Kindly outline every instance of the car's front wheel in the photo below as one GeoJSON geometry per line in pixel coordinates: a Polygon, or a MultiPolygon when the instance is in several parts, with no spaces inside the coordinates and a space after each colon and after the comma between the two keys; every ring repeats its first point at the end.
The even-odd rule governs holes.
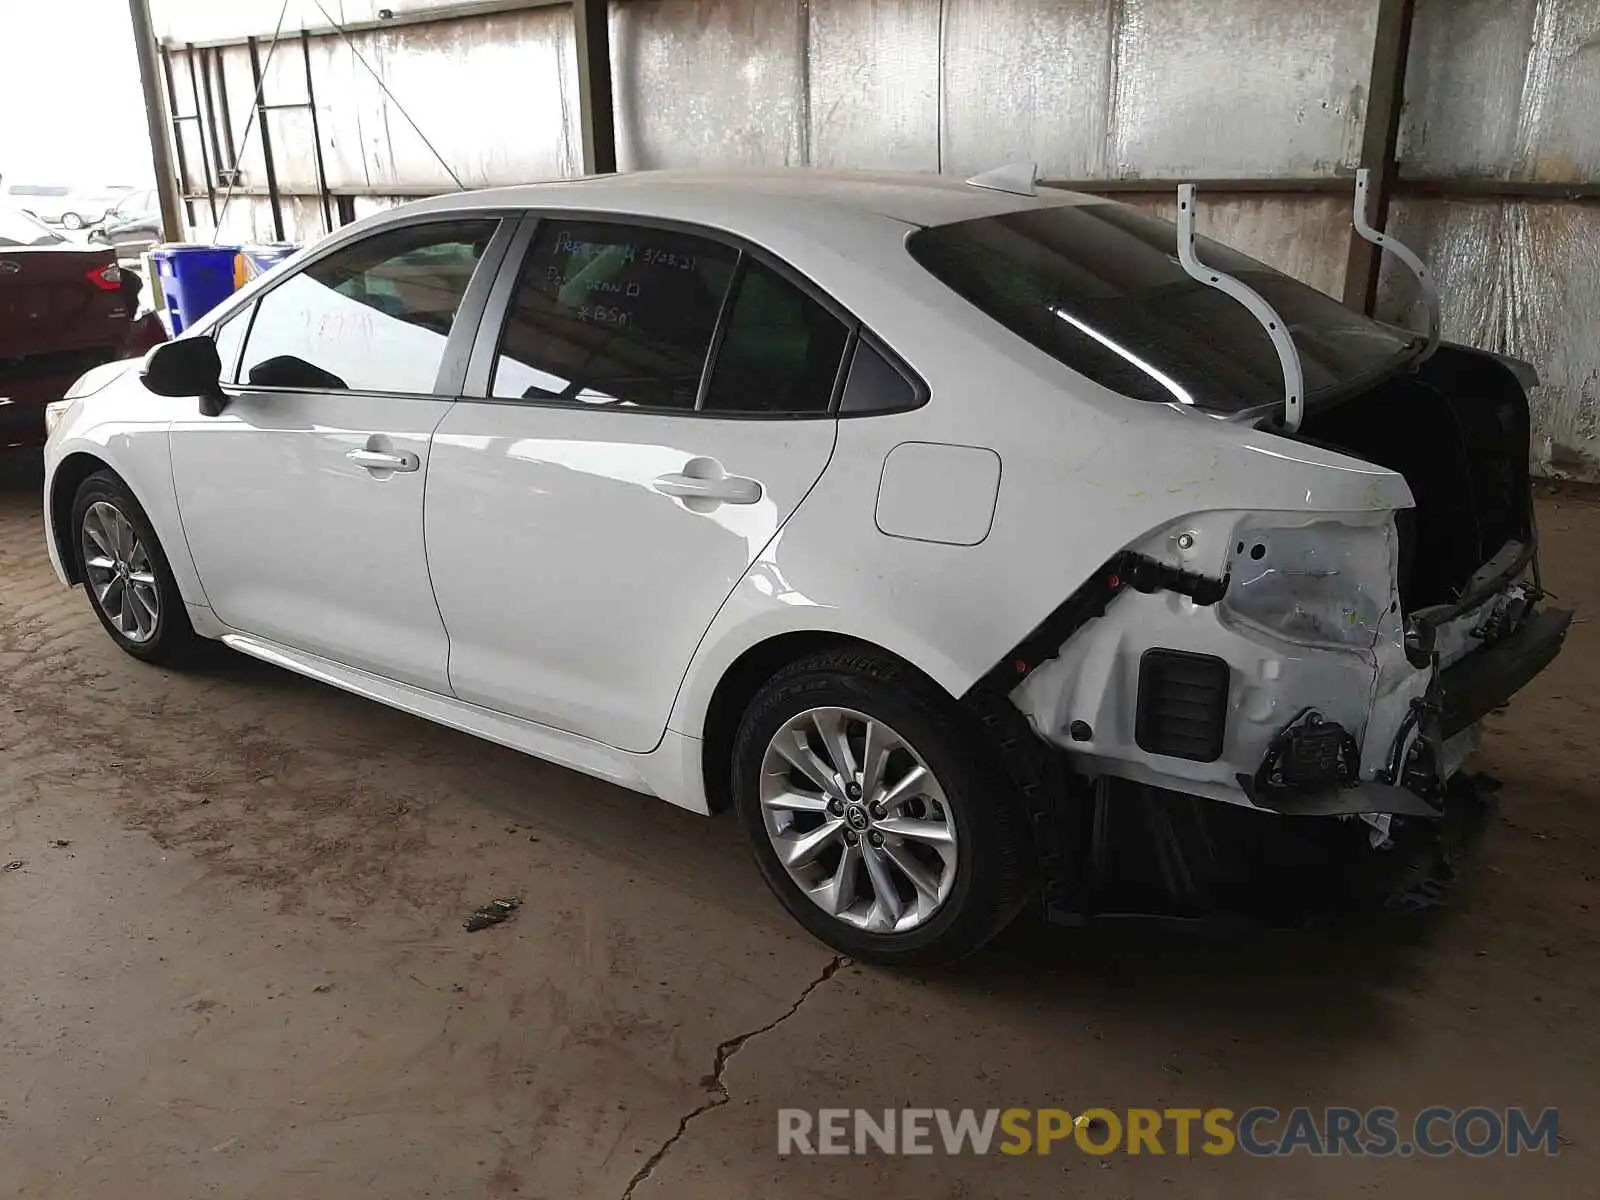
{"type": "Polygon", "coordinates": [[[63,214],[61,222],[64,228],[75,231],[81,229],[84,224],[83,218],[78,214],[74,212],[68,212],[63,214]]]}
{"type": "Polygon", "coordinates": [[[864,649],[823,652],[795,663],[770,680],[751,701],[736,739],[732,785],[740,822],[765,879],[793,916],[819,939],[852,958],[892,965],[922,965],[951,961],[980,948],[1011,919],[1027,894],[1031,876],[1027,831],[1013,791],[957,704],[924,676],[886,655],[864,649]]]}
{"type": "Polygon", "coordinates": [[[93,610],[112,639],[127,653],[148,662],[173,662],[192,651],[199,641],[190,623],[175,578],[149,519],[126,485],[113,471],[101,470],[84,479],[73,500],[72,519],[81,575],[93,610]]]}

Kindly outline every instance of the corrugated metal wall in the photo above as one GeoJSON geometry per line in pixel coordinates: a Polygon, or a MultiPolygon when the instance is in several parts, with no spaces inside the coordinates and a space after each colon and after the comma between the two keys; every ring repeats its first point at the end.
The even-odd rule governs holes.
{"type": "MultiPolygon", "coordinates": [[[[1419,0],[1399,143],[1402,174],[1554,182],[1600,179],[1600,7],[1591,0],[1419,0]]],[[[1396,202],[1389,227],[1433,264],[1443,298],[1446,336],[1527,359],[1538,365],[1544,384],[1534,393],[1535,467],[1549,474],[1600,480],[1600,205],[1506,200],[1461,201],[1412,199],[1396,202]]],[[[1411,297],[1408,280],[1386,268],[1380,291],[1380,315],[1401,316],[1411,297]]]]}
{"type": "MultiPolygon", "coordinates": [[[[1034,159],[1047,179],[1348,179],[1360,160],[1379,0],[611,0],[610,34],[619,165],[624,170],[663,166],[765,164],[889,167],[966,174],[1007,161],[1034,159]]],[[[404,24],[425,10],[460,10],[459,0],[288,0],[287,31],[397,16],[396,25],[307,39],[328,180],[349,216],[452,185],[428,140],[468,187],[554,177],[581,169],[572,12],[564,5],[404,24]],[[381,75],[392,96],[376,84],[363,58],[381,75]]],[[[1600,8],[1591,0],[1418,0],[1399,148],[1403,176],[1594,181],[1599,164],[1600,8]]],[[[1536,397],[1539,454],[1546,469],[1600,478],[1600,207],[1565,203],[1397,199],[1390,226],[1434,261],[1446,296],[1446,334],[1533,359],[1547,380],[1536,397]]],[[[1202,197],[1199,227],[1337,296],[1345,288],[1349,196],[1285,193],[1202,197]]],[[[187,53],[185,43],[257,35],[263,59],[284,0],[153,0],[183,112],[195,111],[187,71],[204,56],[215,105],[225,89],[234,142],[249,123],[253,86],[244,47],[187,53]]],[[[322,231],[308,109],[268,113],[276,165],[291,239],[322,231]]],[[[278,105],[306,99],[306,58],[296,37],[280,42],[265,70],[264,99],[278,105]]],[[[265,201],[249,195],[229,201],[225,237],[271,235],[265,201]]],[[[204,193],[201,122],[181,123],[191,193],[204,193]]],[[[1379,311],[1404,317],[1408,280],[1385,271],[1379,311]]],[[[265,186],[258,134],[238,157],[244,190],[265,186]]],[[[1153,195],[1137,203],[1170,214],[1172,201],[1153,195]]],[[[209,201],[194,205],[200,227],[209,228],[209,201]]]]}

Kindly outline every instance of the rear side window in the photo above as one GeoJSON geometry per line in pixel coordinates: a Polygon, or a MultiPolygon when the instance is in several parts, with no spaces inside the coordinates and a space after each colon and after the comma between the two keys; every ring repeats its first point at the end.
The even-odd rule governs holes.
{"type": "Polygon", "coordinates": [[[455,316],[478,262],[499,223],[491,219],[416,224],[376,234],[310,265],[266,293],[259,302],[239,374],[243,384],[321,390],[352,390],[424,394],[432,393],[455,316]]]}
{"type": "Polygon", "coordinates": [[[815,301],[766,266],[747,257],[737,280],[725,332],[718,348],[703,407],[707,412],[789,414],[823,414],[829,411],[848,332],[845,325],[815,301]]]}
{"type": "Polygon", "coordinates": [[[695,407],[707,356],[738,257],[736,250],[712,240],[675,232],[608,222],[541,221],[520,273],[496,361],[490,394],[498,398],[577,402],[594,405],[692,411],[695,407]]]}
{"type": "Polygon", "coordinates": [[[840,414],[857,414],[907,410],[917,407],[923,398],[917,386],[864,335],[858,342],[850,367],[840,405],[840,414]]]}

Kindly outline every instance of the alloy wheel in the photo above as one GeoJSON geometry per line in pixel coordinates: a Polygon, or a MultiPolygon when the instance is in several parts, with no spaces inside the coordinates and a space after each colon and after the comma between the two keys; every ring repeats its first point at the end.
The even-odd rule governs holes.
{"type": "Polygon", "coordinates": [[[98,608],[121,636],[138,645],[147,642],[155,635],[160,615],[160,593],[148,551],[124,513],[110,502],[96,501],[85,510],[81,532],[81,547],[86,578],[98,608]]]}
{"type": "Polygon", "coordinates": [[[788,720],[771,738],[762,763],[760,802],[765,830],[780,863],[797,886],[824,911],[846,924],[874,933],[904,933],[933,918],[952,892],[958,859],[957,828],[944,791],[922,757],[903,737],[882,721],[846,708],[820,707],[805,710],[788,720]]]}

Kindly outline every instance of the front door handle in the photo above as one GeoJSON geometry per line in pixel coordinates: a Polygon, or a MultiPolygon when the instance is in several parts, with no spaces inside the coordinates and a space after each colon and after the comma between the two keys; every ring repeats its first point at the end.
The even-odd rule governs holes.
{"type": "Polygon", "coordinates": [[[418,455],[408,452],[391,453],[365,448],[357,448],[347,452],[345,457],[354,463],[372,472],[413,472],[419,469],[420,460],[418,455]]]}
{"type": "Polygon", "coordinates": [[[762,485],[756,480],[735,476],[707,478],[681,473],[672,473],[655,478],[654,486],[660,493],[688,501],[749,505],[759,502],[763,493],[762,485]]]}

